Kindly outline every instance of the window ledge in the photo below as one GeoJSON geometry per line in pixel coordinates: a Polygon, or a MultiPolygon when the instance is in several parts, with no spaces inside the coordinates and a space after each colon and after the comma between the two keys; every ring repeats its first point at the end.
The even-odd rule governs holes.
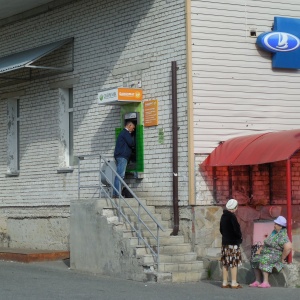
{"type": "Polygon", "coordinates": [[[64,168],[59,168],[57,171],[58,174],[67,173],[73,173],[74,170],[73,167],[68,167],[64,168]]]}
{"type": "Polygon", "coordinates": [[[6,173],[5,176],[8,177],[15,177],[19,176],[19,172],[8,172],[10,173],[6,173]]]}

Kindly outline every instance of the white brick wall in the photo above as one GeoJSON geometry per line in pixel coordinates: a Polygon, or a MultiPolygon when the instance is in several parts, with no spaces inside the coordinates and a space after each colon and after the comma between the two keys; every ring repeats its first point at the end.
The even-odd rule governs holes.
{"type": "Polygon", "coordinates": [[[0,28],[0,57],[66,38],[74,37],[74,72],[9,87],[0,91],[7,92],[25,90],[25,95],[21,97],[21,157],[20,176],[12,178],[5,177],[6,167],[6,99],[0,99],[1,126],[0,131],[0,186],[1,190],[0,201],[0,215],[2,206],[19,207],[49,205],[55,207],[69,204],[71,200],[77,198],[77,168],[73,173],[57,174],[59,166],[59,104],[58,89],[50,89],[50,84],[71,78],[79,78],[79,83],[74,85],[74,154],[101,153],[112,157],[114,145],[114,128],[120,126],[119,107],[98,106],[96,96],[99,91],[122,85],[126,86],[133,80],[142,80],[145,99],[159,99],[159,126],[144,129],[145,143],[145,166],[144,179],[134,185],[141,196],[152,198],[151,202],[160,205],[169,203],[172,198],[172,127],[171,104],[171,61],[177,61],[178,69],[178,89],[179,159],[179,189],[181,204],[187,203],[188,192],[187,177],[186,81],[185,56],[185,27],[184,0],[164,1],[165,0],[117,1],[81,0],[31,18],[20,21],[0,28]],[[163,128],[165,136],[164,144],[158,144],[158,128],[163,128]],[[148,63],[150,67],[138,69],[148,63]]]}

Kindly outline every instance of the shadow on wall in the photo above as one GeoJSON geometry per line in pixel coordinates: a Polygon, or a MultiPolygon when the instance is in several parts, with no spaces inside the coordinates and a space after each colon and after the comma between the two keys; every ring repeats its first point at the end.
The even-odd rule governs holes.
{"type": "MultiPolygon", "coordinates": [[[[87,122],[95,124],[98,128],[92,139],[88,152],[104,152],[111,149],[114,145],[114,127],[119,127],[119,122],[116,126],[112,124],[117,122],[119,107],[100,108],[96,102],[97,94],[100,90],[118,86],[126,74],[120,74],[114,75],[113,71],[119,63],[123,67],[141,63],[146,58],[138,51],[137,47],[143,40],[142,32],[136,33],[141,21],[146,18],[155,0],[143,0],[139,1],[131,0],[123,1],[115,0],[107,1],[89,0],[88,5],[83,1],[77,1],[51,13],[45,13],[46,18],[30,19],[34,26],[26,26],[10,25],[14,31],[18,30],[18,36],[23,37],[22,44],[31,45],[32,48],[49,42],[46,32],[58,32],[54,40],[59,40],[69,37],[74,37],[74,72],[72,76],[68,73],[46,79],[41,79],[31,82],[14,86],[15,90],[26,89],[22,109],[26,110],[27,118],[23,114],[22,121],[25,125],[30,119],[31,129],[35,127],[35,132],[31,132],[32,137],[37,136],[39,142],[57,140],[57,112],[53,107],[53,102],[58,96],[55,91],[49,89],[48,83],[71,78],[75,76],[80,76],[80,81],[74,89],[74,107],[76,111],[74,115],[74,134],[79,136],[90,134],[87,128],[87,122]],[[47,114],[44,121],[32,114],[32,109],[40,105],[43,100],[43,107],[47,114]],[[111,143],[100,143],[107,140],[107,136],[112,136],[111,143]],[[97,107],[96,112],[91,113],[90,107],[97,107]],[[134,51],[137,55],[125,55],[134,51]],[[38,40],[37,44],[32,44],[34,34],[34,41],[38,40]],[[56,18],[60,14],[65,17],[56,18]],[[49,131],[49,122],[52,126],[49,131]]],[[[25,138],[22,142],[22,150],[20,154],[20,161],[33,141],[25,138]]],[[[18,43],[15,37],[6,35],[8,40],[7,45],[18,43]]],[[[148,24],[156,17],[154,14],[149,16],[148,24]]],[[[30,21],[22,20],[22,24],[30,21]]]]}
{"type": "MultiPolygon", "coordinates": [[[[124,1],[122,5],[117,1],[110,2],[109,10],[103,13],[109,13],[112,20],[119,20],[116,25],[104,24],[105,28],[99,30],[96,48],[93,44],[93,49],[97,48],[97,52],[93,54],[98,57],[100,52],[103,57],[99,66],[101,73],[99,80],[95,82],[96,89],[91,97],[95,101],[98,92],[107,88],[107,82],[108,76],[111,83],[111,87],[129,86],[133,81],[142,80],[142,70],[139,70],[139,66],[145,62],[149,53],[144,53],[139,51],[138,47],[146,39],[142,32],[140,32],[136,29],[142,30],[143,25],[141,21],[150,22],[156,15],[148,15],[155,0],[151,0],[131,1],[124,1]]],[[[92,138],[91,147],[92,152],[107,154],[112,153],[115,145],[115,128],[121,127],[120,112],[120,106],[98,106],[96,109],[101,115],[97,124],[97,131],[92,138]],[[100,143],[105,140],[106,143],[100,143]]],[[[84,115],[79,123],[83,122],[84,115]]]]}

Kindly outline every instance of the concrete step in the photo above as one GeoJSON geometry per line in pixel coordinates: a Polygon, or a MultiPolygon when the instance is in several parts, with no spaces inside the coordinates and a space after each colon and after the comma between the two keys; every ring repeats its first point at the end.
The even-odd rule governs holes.
{"type": "Polygon", "coordinates": [[[188,243],[181,243],[183,244],[165,245],[161,245],[160,248],[160,254],[175,254],[182,253],[191,252],[191,245],[188,243]]]}
{"type": "MultiPolygon", "coordinates": [[[[140,213],[141,215],[145,215],[149,212],[153,215],[154,215],[158,216],[159,215],[155,213],[155,207],[153,206],[148,206],[146,207],[148,212],[147,212],[142,208],[140,208],[140,213]]],[[[138,207],[136,206],[132,206],[131,208],[123,206],[122,207],[122,211],[127,214],[132,214],[132,210],[136,212],[137,214],[138,212],[138,207]]]]}
{"type": "Polygon", "coordinates": [[[195,271],[201,272],[203,269],[203,262],[201,261],[192,261],[188,262],[170,263],[162,263],[162,261],[159,265],[159,271],[162,272],[169,272],[173,274],[173,272],[197,272],[195,271]]]}
{"type": "Polygon", "coordinates": [[[173,273],[167,272],[152,272],[155,274],[156,280],[159,283],[183,283],[194,282],[198,282],[202,279],[204,279],[207,277],[202,273],[204,272],[200,272],[196,271],[197,272],[171,272],[173,273]]]}
{"type": "Polygon", "coordinates": [[[157,271],[153,272],[152,273],[155,278],[155,281],[159,283],[172,283],[172,275],[171,273],[155,272],[157,271]]]}
{"type": "Polygon", "coordinates": [[[198,282],[203,278],[203,274],[201,272],[195,271],[197,272],[173,272],[172,275],[172,283],[181,283],[194,282],[198,282]]]}
{"type": "MultiPolygon", "coordinates": [[[[166,245],[161,245],[160,248],[160,254],[177,254],[182,253],[191,252],[191,245],[187,243],[182,243],[184,244],[166,245]]],[[[136,256],[139,257],[140,257],[146,254],[151,254],[151,251],[145,246],[135,246],[136,256]]]]}
{"type": "MultiPolygon", "coordinates": [[[[114,204],[112,204],[112,202],[107,199],[102,199],[98,201],[97,200],[96,208],[98,212],[101,212],[101,210],[106,209],[116,209],[116,207],[120,207],[126,212],[133,209],[133,210],[137,211],[139,206],[140,206],[138,202],[137,201],[133,201],[133,199],[126,199],[126,202],[122,200],[121,199],[120,203],[118,199],[113,199],[114,204]]],[[[146,207],[149,212],[154,213],[155,213],[155,206],[147,206],[145,202],[146,201],[141,201],[141,202],[145,208],[146,207]]],[[[142,207],[140,208],[141,212],[146,210],[144,210],[142,207]]]]}
{"type": "Polygon", "coordinates": [[[110,201],[107,199],[102,198],[100,199],[95,203],[96,205],[96,209],[99,210],[103,208],[111,208],[112,206],[111,201],[110,201]]]}
{"type": "MultiPolygon", "coordinates": [[[[164,237],[160,237],[159,240],[160,246],[166,245],[183,244],[184,242],[184,237],[182,236],[162,236],[164,237]]],[[[143,236],[144,240],[150,245],[152,245],[156,246],[157,244],[157,242],[155,238],[151,237],[147,237],[143,236]]],[[[130,244],[131,246],[135,246],[138,245],[138,239],[137,237],[128,238],[130,239],[130,244]]],[[[142,240],[141,243],[143,243],[142,240]]]]}
{"type": "MultiPolygon", "coordinates": [[[[123,233],[123,237],[126,238],[136,237],[136,235],[135,231],[131,230],[124,230],[123,233]]],[[[161,237],[166,236],[170,236],[173,230],[171,229],[166,229],[165,231],[159,230],[159,236],[161,237]]],[[[151,233],[148,230],[144,229],[145,230],[141,230],[141,232],[142,236],[148,237],[152,237],[151,233]]],[[[151,230],[154,235],[156,235],[157,231],[155,230],[156,231],[151,230]]]]}
{"type": "MultiPolygon", "coordinates": [[[[159,236],[171,236],[171,234],[173,230],[174,229],[168,228],[164,228],[164,231],[160,230],[159,231],[159,236]]],[[[149,231],[148,231],[145,229],[146,230],[142,230],[144,236],[149,237],[151,237],[152,236],[149,231]]],[[[156,229],[154,230],[150,230],[155,233],[155,236],[157,231],[156,229]]]]}
{"type": "Polygon", "coordinates": [[[173,255],[160,254],[160,262],[168,263],[179,262],[187,262],[196,260],[197,254],[194,252],[184,252],[186,253],[171,254],[173,255]]]}
{"type": "MultiPolygon", "coordinates": [[[[122,218],[120,222],[117,216],[113,216],[111,217],[106,217],[109,224],[113,224],[116,225],[114,230],[126,232],[133,231],[132,225],[137,231],[138,229],[138,223],[136,222],[131,222],[131,225],[123,220],[122,218]]],[[[153,233],[155,237],[157,233],[157,224],[152,221],[146,221],[144,222],[152,233],[153,233]]],[[[140,223],[140,227],[142,232],[144,232],[148,231],[144,224],[140,223]]],[[[164,225],[168,225],[168,221],[163,221],[158,223],[163,227],[163,229],[168,227],[164,227],[164,225]]],[[[160,228],[159,232],[163,232],[160,228]]],[[[148,235],[151,236],[150,232],[148,235]]]]}
{"type": "MultiPolygon", "coordinates": [[[[153,218],[158,222],[160,223],[162,222],[161,215],[157,214],[152,214],[152,218],[147,212],[141,210],[140,215],[140,219],[146,224],[151,224],[153,221],[154,223],[153,218]]],[[[130,210],[125,210],[128,212],[124,212],[126,211],[122,209],[123,214],[126,216],[129,221],[136,222],[138,221],[138,211],[134,211],[134,212],[130,210]]],[[[100,214],[106,217],[109,217],[118,216],[118,212],[117,209],[103,208],[100,214]]],[[[121,217],[122,218],[123,218],[122,214],[121,217]]]]}
{"type": "MultiPolygon", "coordinates": [[[[142,214],[141,216],[140,214],[140,218],[143,222],[147,223],[145,222],[151,222],[149,223],[153,222],[153,218],[160,223],[162,222],[161,217],[161,215],[152,215],[152,218],[151,216],[146,214],[142,214]]],[[[138,220],[138,216],[133,213],[131,214],[126,214],[127,217],[130,221],[135,222],[138,220]]]]}
{"type": "MultiPolygon", "coordinates": [[[[141,224],[141,230],[145,230],[145,225],[150,229],[151,229],[152,232],[156,232],[157,228],[157,226],[155,222],[151,220],[152,221],[144,221],[143,220],[144,224],[141,224]]],[[[161,225],[163,229],[169,229],[171,224],[171,222],[169,221],[159,221],[160,227],[161,225]]],[[[131,228],[129,224],[125,223],[124,224],[124,230],[130,230],[131,228]]],[[[136,221],[132,223],[135,228],[138,228],[138,224],[136,221]]]]}
{"type": "MultiPolygon", "coordinates": [[[[131,247],[134,248],[136,257],[140,266],[144,266],[144,272],[151,281],[176,283],[196,282],[207,278],[207,272],[203,265],[203,261],[196,261],[197,254],[191,251],[192,246],[188,243],[184,243],[184,236],[171,236],[172,230],[172,221],[163,221],[160,214],[155,214],[155,207],[151,206],[149,210],[165,231],[159,231],[160,243],[160,258],[159,270],[157,271],[156,259],[148,248],[140,241],[141,245],[138,245],[138,239],[135,233],[129,224],[125,223],[123,219],[118,220],[116,209],[106,208],[102,208],[102,215],[106,216],[108,221],[114,224],[116,229],[122,232],[123,238],[128,239],[131,247]]],[[[157,241],[145,227],[145,225],[140,224],[142,235],[149,245],[153,246],[153,250],[157,251],[157,241]]],[[[141,218],[146,225],[152,232],[155,237],[157,233],[157,227],[153,220],[141,209],[141,218]]],[[[135,228],[138,229],[138,220],[130,208],[122,207],[122,210],[135,228]]],[[[137,202],[133,199],[126,199],[137,213],[137,202]]]]}
{"type": "MultiPolygon", "coordinates": [[[[171,263],[188,262],[195,261],[197,257],[197,254],[193,252],[188,252],[186,253],[181,253],[170,255],[164,254],[160,254],[160,262],[163,263],[171,263]]],[[[155,260],[152,254],[145,254],[139,258],[139,264],[144,265],[151,265],[155,264],[155,260]]]]}
{"type": "MultiPolygon", "coordinates": [[[[134,198],[126,198],[122,199],[122,201],[132,206],[132,205],[136,205],[136,203],[138,203],[136,199],[134,198]]],[[[148,207],[146,199],[142,198],[139,198],[139,200],[143,205],[148,207]]]]}
{"type": "MultiPolygon", "coordinates": [[[[122,205],[121,210],[122,212],[127,215],[127,214],[132,215],[133,215],[135,211],[135,213],[138,214],[138,207],[134,207],[128,208],[130,207],[123,207],[122,205]]],[[[147,211],[145,211],[142,207],[140,210],[140,215],[147,215],[150,213],[155,216],[155,215],[157,216],[160,214],[156,214],[155,211],[155,207],[153,206],[149,207],[147,207],[147,211]]],[[[116,215],[117,215],[117,208],[111,207],[102,207],[98,209],[99,212],[104,211],[110,211],[116,215]]]]}
{"type": "MultiPolygon", "coordinates": [[[[130,205],[131,207],[135,207],[139,206],[139,202],[134,198],[126,198],[124,199],[120,198],[120,201],[118,197],[117,199],[113,199],[114,203],[118,205],[120,204],[123,207],[128,207],[130,205]]],[[[143,204],[143,206],[148,207],[145,199],[139,199],[141,204],[143,204]]],[[[110,201],[109,203],[111,203],[110,201]]]]}
{"type": "Polygon", "coordinates": [[[103,208],[100,213],[101,215],[107,217],[111,217],[116,216],[115,209],[109,208],[103,208]]]}

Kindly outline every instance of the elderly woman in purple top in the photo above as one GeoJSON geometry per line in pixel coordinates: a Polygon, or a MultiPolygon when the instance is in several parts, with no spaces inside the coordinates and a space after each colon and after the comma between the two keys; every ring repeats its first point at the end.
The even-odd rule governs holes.
{"type": "Polygon", "coordinates": [[[292,244],[287,236],[287,232],[286,228],[287,222],[283,216],[279,216],[278,218],[274,220],[274,229],[270,235],[264,240],[264,244],[258,250],[254,256],[251,261],[251,265],[254,270],[256,279],[253,283],[249,285],[250,287],[269,288],[271,287],[269,283],[269,274],[275,269],[279,272],[283,268],[283,264],[286,264],[285,260],[289,254],[292,249],[292,244]],[[261,277],[263,277],[263,281],[261,284],[261,277]]]}

